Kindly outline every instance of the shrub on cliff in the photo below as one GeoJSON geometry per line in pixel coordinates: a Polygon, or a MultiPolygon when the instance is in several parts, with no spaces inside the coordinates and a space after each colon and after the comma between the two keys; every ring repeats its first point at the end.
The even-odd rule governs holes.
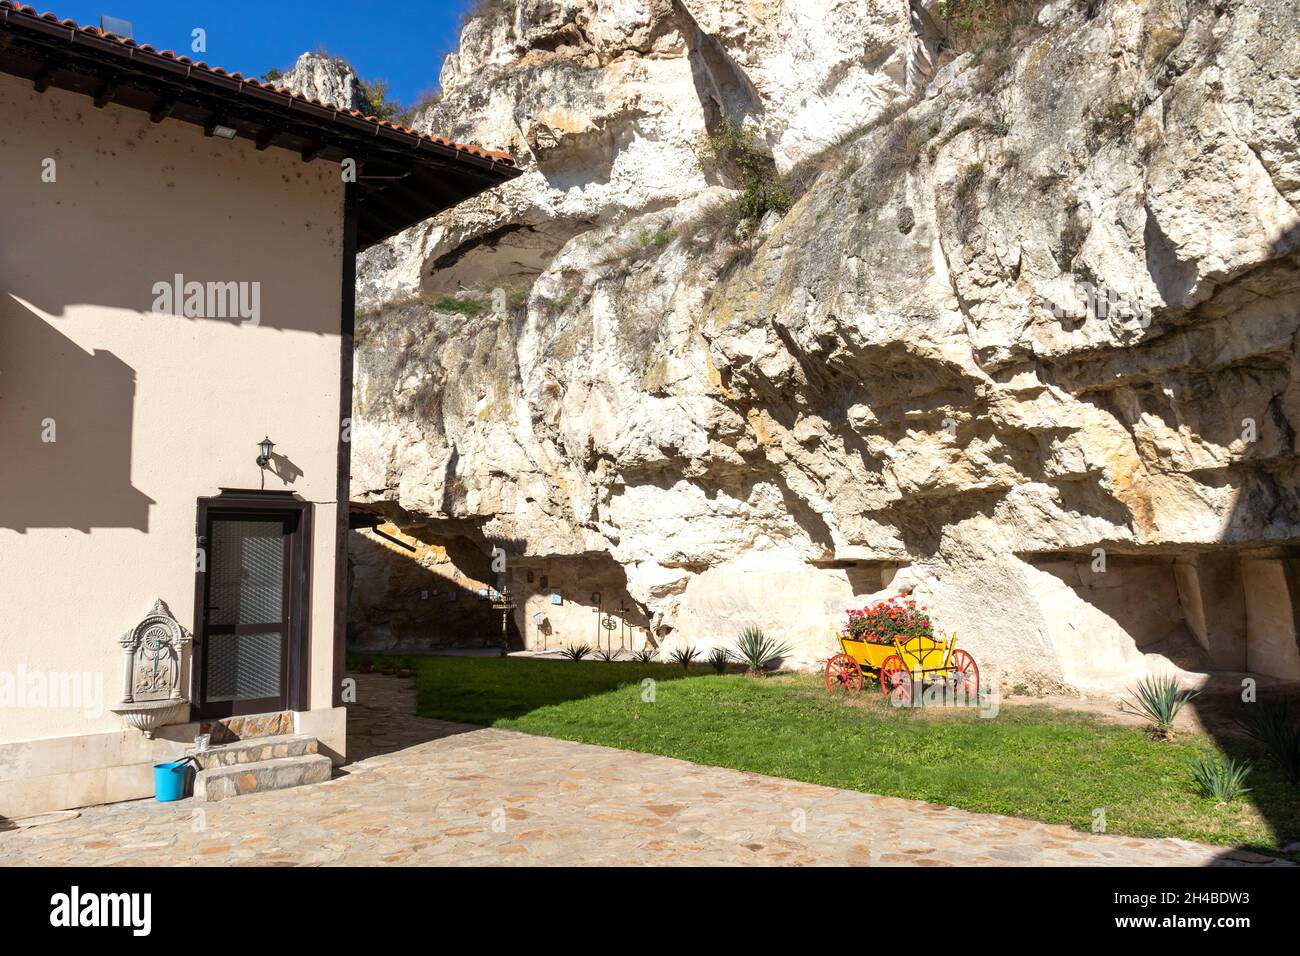
{"type": "Polygon", "coordinates": [[[405,110],[401,103],[389,97],[389,83],[382,79],[368,80],[359,76],[356,81],[361,101],[361,109],[383,121],[392,122],[405,110]]]}
{"type": "Polygon", "coordinates": [[[480,18],[513,17],[516,7],[516,0],[473,0],[469,7],[462,13],[460,21],[462,28],[472,20],[480,18]]]}
{"type": "Polygon", "coordinates": [[[727,118],[709,138],[709,145],[712,156],[726,167],[729,174],[737,180],[741,193],[732,203],[729,210],[734,226],[758,223],[769,211],[782,215],[793,205],[790,195],[777,173],[772,158],[758,147],[752,128],[727,118]]]}
{"type": "Polygon", "coordinates": [[[1012,34],[1017,28],[1034,25],[1043,0],[942,0],[938,8],[938,14],[947,32],[945,47],[954,52],[981,51],[989,47],[1001,48],[1010,42],[1012,34]]]}

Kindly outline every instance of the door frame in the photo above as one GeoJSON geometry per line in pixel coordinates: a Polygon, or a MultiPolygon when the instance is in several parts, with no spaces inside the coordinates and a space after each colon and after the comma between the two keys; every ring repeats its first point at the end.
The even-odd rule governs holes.
{"type": "MultiPolygon", "coordinates": [[[[243,715],[239,701],[205,702],[202,697],[205,645],[207,562],[206,556],[210,520],[214,515],[226,518],[297,518],[297,529],[288,537],[289,557],[285,599],[288,652],[284,660],[284,693],[277,710],[304,711],[310,709],[309,685],[311,640],[310,597],[313,504],[290,491],[266,491],[222,488],[218,496],[197,498],[196,521],[196,552],[204,548],[204,562],[195,561],[195,587],[193,645],[191,653],[190,699],[193,717],[205,719],[243,715]]],[[[265,708],[255,708],[247,713],[265,713],[265,708]]]]}

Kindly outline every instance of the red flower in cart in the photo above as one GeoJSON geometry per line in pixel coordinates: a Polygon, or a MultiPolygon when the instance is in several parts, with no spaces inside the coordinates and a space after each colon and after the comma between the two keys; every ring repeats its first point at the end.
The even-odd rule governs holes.
{"type": "Polygon", "coordinates": [[[915,600],[909,597],[903,600],[892,598],[860,610],[849,609],[846,631],[852,639],[881,644],[891,644],[895,639],[906,641],[916,637],[933,637],[933,627],[925,606],[917,607],[915,600]]]}

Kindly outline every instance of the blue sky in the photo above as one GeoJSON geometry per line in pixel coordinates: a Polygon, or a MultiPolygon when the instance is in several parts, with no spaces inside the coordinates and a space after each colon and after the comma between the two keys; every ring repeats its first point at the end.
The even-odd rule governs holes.
{"type": "Polygon", "coordinates": [[[457,46],[460,16],[472,0],[261,0],[50,0],[45,4],[30,0],[35,6],[86,25],[98,25],[101,13],[131,21],[135,40],[165,49],[169,48],[231,71],[257,76],[272,68],[286,69],[300,53],[322,47],[349,60],[364,78],[388,80],[392,97],[409,104],[436,87],[443,57],[457,46]],[[207,53],[190,53],[191,33],[196,26],[206,30],[207,53]]]}

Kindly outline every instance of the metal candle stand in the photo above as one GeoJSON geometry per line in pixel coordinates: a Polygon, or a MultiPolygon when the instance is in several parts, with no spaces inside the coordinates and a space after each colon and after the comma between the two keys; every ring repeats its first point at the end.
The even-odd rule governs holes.
{"type": "Polygon", "coordinates": [[[502,612],[501,648],[500,657],[508,656],[508,620],[510,612],[516,607],[508,586],[504,586],[498,589],[492,607],[502,612]]]}

